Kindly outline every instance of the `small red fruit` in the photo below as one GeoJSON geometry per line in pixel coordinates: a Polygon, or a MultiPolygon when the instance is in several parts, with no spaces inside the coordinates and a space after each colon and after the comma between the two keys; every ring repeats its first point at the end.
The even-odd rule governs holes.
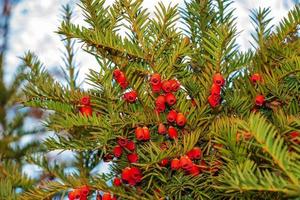
{"type": "Polygon", "coordinates": [[[158,133],[162,135],[165,134],[166,134],[167,129],[166,128],[164,124],[162,123],[160,123],[158,127],[158,133]]]}
{"type": "Polygon", "coordinates": [[[163,105],[156,105],[156,110],[159,114],[160,113],[164,112],[166,108],[165,104],[161,104],[163,105]]]}
{"type": "Polygon", "coordinates": [[[161,95],[160,95],[156,98],[155,105],[158,106],[165,105],[166,101],[166,100],[165,96],[161,95]]]}
{"type": "Polygon", "coordinates": [[[180,160],[176,158],[172,160],[171,163],[171,169],[173,170],[177,170],[181,168],[180,161],[180,160]]]}
{"type": "Polygon", "coordinates": [[[92,107],[90,106],[84,106],[80,108],[80,113],[84,115],[85,116],[92,116],[92,107]]]}
{"type": "Polygon", "coordinates": [[[213,84],[211,90],[211,95],[221,96],[220,95],[221,91],[221,87],[219,85],[215,84],[213,84]]]}
{"type": "Polygon", "coordinates": [[[162,83],[161,85],[161,83],[157,85],[152,85],[152,92],[155,93],[159,93],[161,90],[162,83]]]}
{"type": "Polygon", "coordinates": [[[173,92],[177,92],[180,88],[180,84],[177,80],[173,79],[169,81],[171,85],[171,89],[173,92]]]}
{"type": "Polygon", "coordinates": [[[191,169],[191,168],[193,165],[193,163],[188,156],[181,156],[180,160],[180,164],[183,169],[187,170],[191,169]]]}
{"type": "Polygon", "coordinates": [[[144,133],[143,128],[139,127],[137,127],[135,131],[135,133],[137,140],[139,140],[140,141],[144,139],[144,133]]]}
{"type": "Polygon", "coordinates": [[[187,120],[186,120],[185,116],[181,113],[178,113],[176,117],[176,123],[177,125],[182,127],[183,126],[185,125],[187,120]]]}
{"type": "Polygon", "coordinates": [[[82,105],[89,106],[90,104],[90,97],[89,96],[85,96],[83,97],[82,97],[80,102],[81,102],[82,105]]]}
{"type": "Polygon", "coordinates": [[[136,163],[137,162],[139,157],[138,158],[138,154],[134,153],[130,153],[132,154],[128,154],[127,157],[128,161],[131,163],[136,163]]]}
{"type": "Polygon", "coordinates": [[[218,85],[219,86],[223,86],[225,83],[225,81],[223,77],[220,73],[216,73],[213,77],[213,80],[214,84],[218,85]]]}
{"type": "Polygon", "coordinates": [[[128,149],[130,151],[134,151],[135,149],[135,143],[132,141],[128,141],[127,146],[126,144],[126,149],[128,149]]]}
{"type": "Polygon", "coordinates": [[[123,150],[121,146],[116,146],[115,148],[114,146],[113,153],[116,158],[122,157],[121,156],[123,152],[123,150]]]}
{"type": "Polygon", "coordinates": [[[168,165],[169,161],[166,157],[165,159],[161,160],[160,165],[164,167],[164,166],[168,165]]]}
{"type": "Polygon", "coordinates": [[[115,69],[113,72],[114,79],[117,79],[115,80],[119,79],[119,78],[123,72],[119,69],[115,69]]]}
{"type": "Polygon", "coordinates": [[[168,135],[170,139],[177,139],[178,137],[178,135],[177,131],[174,127],[170,126],[168,130],[168,135]]]}
{"type": "Polygon", "coordinates": [[[117,177],[113,179],[115,180],[113,182],[115,187],[116,186],[117,187],[121,185],[122,183],[120,178],[117,177]]]}
{"type": "Polygon", "coordinates": [[[171,106],[175,104],[176,102],[176,98],[174,94],[170,93],[166,94],[166,97],[165,98],[168,105],[171,106]]]}
{"type": "Polygon", "coordinates": [[[218,106],[220,102],[221,97],[216,95],[211,95],[208,97],[208,101],[211,107],[214,108],[218,106]]]}
{"type": "Polygon", "coordinates": [[[109,193],[104,193],[102,197],[102,200],[111,200],[111,194],[109,193]]]}
{"type": "Polygon", "coordinates": [[[118,138],[117,142],[121,147],[125,147],[127,145],[128,141],[126,138],[118,138]]]}
{"type": "Polygon", "coordinates": [[[127,102],[134,103],[137,99],[137,92],[133,90],[133,91],[128,92],[124,94],[124,98],[127,102]]]}
{"type": "Polygon", "coordinates": [[[201,157],[202,152],[200,148],[199,147],[195,147],[187,153],[187,156],[192,160],[196,159],[200,159],[201,157]]]}
{"type": "Polygon", "coordinates": [[[166,93],[172,92],[170,91],[172,90],[171,83],[169,81],[166,80],[162,82],[162,90],[166,93]]]}
{"type": "Polygon", "coordinates": [[[262,78],[260,74],[258,73],[256,73],[252,75],[250,79],[253,84],[255,84],[262,81],[262,78]]]}
{"type": "Polygon", "coordinates": [[[146,140],[144,141],[149,140],[150,140],[150,133],[149,129],[145,126],[144,125],[143,130],[144,137],[143,140],[146,140]]]}
{"type": "Polygon", "coordinates": [[[255,104],[258,106],[262,106],[265,102],[265,97],[262,95],[257,95],[255,99],[255,104]]]}
{"type": "Polygon", "coordinates": [[[173,122],[175,122],[177,117],[177,112],[175,110],[171,110],[168,114],[167,116],[167,120],[172,123],[173,122]]]}
{"type": "Polygon", "coordinates": [[[79,188],[81,193],[81,196],[88,196],[90,190],[88,186],[86,185],[83,186],[79,188]]]}
{"type": "Polygon", "coordinates": [[[79,200],[81,197],[81,193],[80,189],[76,189],[72,191],[68,194],[68,196],[69,200],[79,200]]]}
{"type": "Polygon", "coordinates": [[[150,79],[151,86],[152,85],[159,85],[161,82],[161,78],[160,74],[156,73],[152,75],[150,79]]]}
{"type": "Polygon", "coordinates": [[[189,170],[188,168],[188,173],[193,176],[196,176],[200,174],[200,170],[198,166],[194,164],[193,164],[191,168],[189,170]]]}

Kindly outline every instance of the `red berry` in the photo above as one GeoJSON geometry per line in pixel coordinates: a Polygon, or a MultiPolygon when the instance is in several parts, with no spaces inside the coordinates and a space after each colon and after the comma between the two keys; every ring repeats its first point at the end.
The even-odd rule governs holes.
{"type": "Polygon", "coordinates": [[[178,137],[178,135],[177,131],[174,127],[170,126],[168,130],[168,135],[170,139],[177,139],[178,137]]]}
{"type": "Polygon", "coordinates": [[[172,89],[171,84],[169,81],[166,80],[162,82],[162,86],[161,87],[164,92],[167,93],[171,92],[172,89]]]}
{"type": "Polygon", "coordinates": [[[188,168],[188,173],[193,176],[196,176],[200,174],[200,170],[198,166],[194,164],[193,164],[191,168],[189,170],[188,168]]]}
{"type": "Polygon", "coordinates": [[[296,131],[292,131],[294,132],[290,132],[291,141],[296,143],[299,144],[300,144],[300,133],[296,131]]]}
{"type": "Polygon", "coordinates": [[[123,152],[123,150],[121,146],[116,146],[115,148],[114,146],[113,153],[116,158],[122,157],[121,156],[123,152]]]}
{"type": "Polygon", "coordinates": [[[83,97],[82,97],[80,102],[81,102],[82,105],[89,106],[90,104],[90,97],[89,96],[85,96],[83,97]]]}
{"type": "Polygon", "coordinates": [[[162,83],[161,85],[161,83],[157,85],[152,85],[152,92],[155,93],[159,93],[161,90],[162,83]]]}
{"type": "Polygon", "coordinates": [[[220,102],[221,97],[216,95],[211,95],[208,97],[208,101],[211,107],[214,108],[218,106],[220,102]]]}
{"type": "Polygon", "coordinates": [[[164,134],[165,134],[167,130],[166,129],[165,125],[162,123],[160,123],[158,127],[158,133],[163,135],[164,134]]]}
{"type": "Polygon", "coordinates": [[[119,69],[115,69],[113,72],[114,79],[117,79],[115,80],[119,79],[120,76],[123,72],[119,69]]]}
{"type": "Polygon", "coordinates": [[[84,106],[80,108],[80,113],[84,115],[85,116],[92,116],[92,107],[90,106],[84,106]]]}
{"type": "Polygon", "coordinates": [[[173,92],[177,92],[180,88],[180,84],[177,80],[173,79],[169,81],[171,85],[171,89],[173,92]]]}
{"type": "Polygon", "coordinates": [[[161,160],[160,165],[164,167],[164,166],[168,165],[169,161],[166,157],[165,159],[161,160]]]}
{"type": "Polygon", "coordinates": [[[141,182],[142,176],[141,171],[136,167],[132,167],[130,171],[131,171],[131,178],[135,180],[137,183],[141,182]]]}
{"type": "Polygon", "coordinates": [[[130,151],[134,151],[135,149],[135,143],[132,141],[128,141],[127,146],[126,144],[126,149],[128,149],[130,151]]]}
{"type": "Polygon", "coordinates": [[[171,169],[173,170],[177,170],[181,168],[180,161],[180,160],[176,158],[172,160],[171,163],[171,169]]]}
{"type": "Polygon", "coordinates": [[[175,122],[177,117],[177,112],[175,110],[171,110],[168,114],[167,116],[167,120],[172,123],[173,122],[175,122]]]}
{"type": "Polygon", "coordinates": [[[258,106],[262,106],[263,105],[265,101],[265,97],[262,95],[257,95],[255,99],[255,104],[258,106]]]}
{"type": "Polygon", "coordinates": [[[128,167],[122,170],[122,180],[126,181],[127,182],[131,185],[133,186],[140,182],[141,182],[142,177],[142,173],[141,172],[138,168],[134,167],[130,168],[131,167],[128,167]]]}
{"type": "Polygon", "coordinates": [[[166,108],[165,104],[161,105],[157,105],[156,107],[156,111],[159,113],[160,113],[164,112],[166,108]]]}
{"type": "Polygon", "coordinates": [[[130,153],[132,154],[128,154],[127,157],[128,161],[131,163],[136,163],[138,160],[138,154],[134,153],[130,153]]]}
{"type": "Polygon", "coordinates": [[[183,126],[185,125],[187,120],[186,120],[185,116],[181,113],[178,113],[176,117],[176,121],[177,125],[182,127],[183,126]]]}
{"type": "Polygon", "coordinates": [[[165,96],[167,104],[170,106],[174,105],[176,103],[176,99],[175,95],[171,94],[173,93],[170,93],[166,94],[166,98],[165,96]]]}
{"type": "Polygon", "coordinates": [[[200,148],[199,147],[195,147],[187,153],[187,156],[192,160],[196,159],[200,159],[201,157],[202,152],[200,148]]]}
{"type": "Polygon", "coordinates": [[[161,82],[161,78],[160,74],[156,73],[152,75],[150,79],[151,86],[152,85],[159,85],[161,82]]]}
{"type": "Polygon", "coordinates": [[[143,130],[144,137],[143,140],[146,140],[144,141],[149,140],[150,140],[150,133],[149,129],[145,126],[144,125],[143,130]]]}
{"type": "Polygon", "coordinates": [[[130,167],[126,167],[126,168],[122,170],[122,172],[121,176],[122,180],[129,181],[131,177],[131,168],[130,167]]]}
{"type": "Polygon", "coordinates": [[[139,127],[137,127],[135,131],[135,133],[137,140],[139,140],[140,141],[144,139],[144,133],[143,128],[139,127]]]}
{"type": "Polygon", "coordinates": [[[126,138],[118,138],[117,144],[118,143],[121,147],[125,147],[127,145],[128,141],[126,138]]]}
{"type": "Polygon", "coordinates": [[[79,200],[81,197],[81,193],[80,189],[76,189],[72,191],[71,191],[68,196],[69,200],[79,200]]]}
{"type": "Polygon", "coordinates": [[[79,188],[81,193],[81,196],[88,196],[90,190],[88,186],[86,185],[83,186],[79,188]]]}
{"type": "Polygon", "coordinates": [[[102,200],[111,200],[111,194],[109,193],[104,193],[102,197],[102,200]]]}
{"type": "Polygon", "coordinates": [[[250,77],[252,83],[255,84],[262,81],[262,78],[260,74],[258,73],[256,73],[252,75],[251,78],[250,77]]]}
{"type": "Polygon", "coordinates": [[[180,165],[183,169],[188,170],[193,166],[193,163],[188,156],[181,156],[180,161],[180,165]]]}
{"type": "Polygon", "coordinates": [[[121,179],[117,177],[116,178],[115,177],[113,181],[114,185],[114,186],[118,187],[119,186],[122,184],[121,179]]]}
{"type": "Polygon", "coordinates": [[[129,85],[127,81],[123,81],[125,82],[120,82],[120,87],[121,85],[122,89],[126,89],[128,86],[129,85]]]}
{"type": "Polygon", "coordinates": [[[221,87],[219,85],[213,84],[211,90],[211,95],[221,96],[220,95],[221,91],[221,87]]]}
{"type": "Polygon", "coordinates": [[[155,105],[158,106],[165,105],[166,100],[165,96],[161,95],[160,95],[156,98],[155,105]]]}
{"type": "Polygon", "coordinates": [[[225,83],[225,81],[223,77],[220,73],[216,73],[213,77],[213,80],[214,84],[221,86],[223,86],[225,83]]]}
{"type": "Polygon", "coordinates": [[[118,197],[114,196],[110,199],[113,200],[117,200],[117,198],[118,197]]]}
{"type": "Polygon", "coordinates": [[[133,91],[128,92],[124,94],[124,98],[127,102],[134,103],[137,99],[137,95],[136,91],[133,90],[133,91]]]}

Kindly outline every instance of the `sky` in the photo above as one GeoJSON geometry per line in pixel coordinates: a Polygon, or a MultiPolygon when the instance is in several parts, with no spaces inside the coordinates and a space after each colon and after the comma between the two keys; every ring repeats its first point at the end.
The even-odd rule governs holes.
{"type": "MultiPolygon", "coordinates": [[[[13,79],[13,74],[20,62],[19,57],[29,50],[35,52],[42,62],[46,64],[47,69],[51,70],[58,69],[57,67],[62,63],[61,52],[63,48],[60,37],[55,32],[60,23],[62,14],[61,10],[62,6],[68,3],[74,8],[74,22],[80,24],[84,24],[79,7],[75,5],[79,0],[17,0],[18,2],[14,8],[11,20],[11,30],[9,40],[9,48],[7,54],[5,66],[6,80],[8,82],[13,79]]],[[[253,29],[250,20],[250,10],[259,8],[260,7],[270,7],[272,10],[271,15],[275,24],[278,24],[282,17],[287,15],[289,9],[293,7],[295,3],[295,0],[235,0],[235,1],[232,7],[236,9],[237,23],[238,31],[242,31],[241,32],[237,40],[241,50],[247,50],[250,46],[249,39],[251,38],[250,34],[253,29]]],[[[80,67],[80,72],[79,81],[82,81],[90,68],[95,70],[99,69],[93,57],[81,50],[78,50],[77,58],[76,60],[80,67]]],[[[147,7],[153,14],[154,6],[160,1],[156,0],[144,0],[144,6],[147,7]]],[[[183,8],[184,0],[162,0],[166,4],[177,4],[183,8]]],[[[107,4],[111,4],[114,0],[107,0],[107,4]]],[[[59,154],[55,159],[61,159],[62,155],[59,154]]],[[[28,171],[32,171],[32,166],[28,166],[28,171]]],[[[102,169],[107,169],[107,167],[102,167],[102,169]]],[[[34,123],[27,122],[29,125],[34,123]]]]}
{"type": "MultiPolygon", "coordinates": [[[[55,69],[60,64],[62,64],[61,53],[63,47],[60,41],[61,39],[55,32],[61,20],[61,6],[69,3],[74,8],[75,18],[74,16],[75,23],[83,24],[83,22],[79,8],[76,4],[79,0],[19,0],[19,2],[15,5],[11,21],[11,31],[9,41],[9,49],[6,60],[6,73],[8,74],[5,79],[9,82],[12,78],[12,75],[21,60],[17,58],[23,55],[25,51],[31,50],[37,54],[43,63],[45,63],[48,68],[55,69]]],[[[253,31],[249,17],[251,9],[256,9],[260,7],[271,7],[272,10],[271,15],[274,19],[274,23],[278,23],[295,4],[295,0],[235,0],[233,6],[236,10],[237,22],[238,31],[242,31],[237,40],[241,50],[245,50],[250,47],[249,38],[250,40],[250,32],[253,31]]],[[[95,61],[91,56],[84,52],[79,50],[76,60],[80,67],[80,80],[83,80],[84,76],[90,68],[97,70],[97,65],[95,61]]],[[[160,1],[156,0],[144,0],[144,6],[148,8],[150,12],[153,12],[154,6],[160,1]]],[[[184,6],[184,0],[162,0],[166,4],[177,4],[180,6],[184,6]]],[[[111,4],[115,0],[107,0],[107,4],[111,4]]]]}

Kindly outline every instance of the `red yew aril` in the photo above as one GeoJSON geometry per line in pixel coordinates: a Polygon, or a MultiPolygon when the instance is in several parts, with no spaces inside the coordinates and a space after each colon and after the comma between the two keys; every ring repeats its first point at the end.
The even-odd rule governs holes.
{"type": "Polygon", "coordinates": [[[84,115],[85,116],[92,116],[92,107],[90,106],[84,106],[80,108],[80,113],[84,115]]]}
{"type": "Polygon", "coordinates": [[[161,82],[161,78],[160,74],[156,73],[152,75],[150,79],[151,86],[152,85],[159,85],[161,82]]]}
{"type": "Polygon", "coordinates": [[[166,157],[165,159],[161,160],[160,165],[164,167],[164,166],[168,165],[169,161],[166,157]]]}
{"type": "Polygon", "coordinates": [[[180,161],[180,160],[176,158],[172,160],[171,163],[171,169],[173,170],[177,170],[181,168],[180,161]]]}
{"type": "Polygon", "coordinates": [[[90,104],[90,97],[88,96],[84,96],[83,98],[82,96],[80,103],[85,106],[89,106],[90,104]]]}
{"type": "Polygon", "coordinates": [[[181,156],[180,160],[180,164],[183,169],[188,170],[193,166],[193,163],[188,156],[181,156]]]}
{"type": "Polygon", "coordinates": [[[252,75],[250,79],[253,84],[255,84],[259,82],[262,82],[262,78],[260,74],[258,73],[256,73],[252,75]]]}
{"type": "Polygon", "coordinates": [[[125,147],[127,145],[128,141],[126,138],[120,138],[122,137],[118,138],[117,142],[121,147],[125,147]]]}
{"type": "Polygon", "coordinates": [[[114,146],[113,153],[116,158],[122,157],[121,156],[123,152],[123,150],[121,146],[116,146],[115,148],[114,146]]]}
{"type": "Polygon", "coordinates": [[[149,129],[145,126],[143,128],[144,137],[143,140],[150,140],[150,133],[149,129]]]}
{"type": "Polygon", "coordinates": [[[168,130],[168,135],[170,139],[177,139],[178,137],[178,135],[177,131],[174,127],[170,126],[168,130]]]}
{"type": "Polygon", "coordinates": [[[216,73],[213,77],[213,80],[214,84],[218,85],[219,86],[223,86],[225,84],[225,80],[221,74],[220,73],[216,73]]]}
{"type": "Polygon", "coordinates": [[[127,102],[132,103],[134,103],[137,99],[137,92],[133,90],[133,91],[128,92],[124,94],[124,98],[127,102]]]}
{"type": "Polygon", "coordinates": [[[166,100],[165,96],[161,95],[160,95],[156,98],[155,105],[158,106],[165,105],[166,101],[166,100]]]}
{"type": "Polygon", "coordinates": [[[173,79],[169,81],[171,85],[171,89],[173,92],[177,92],[180,88],[180,84],[177,80],[173,79]]]}
{"type": "Polygon", "coordinates": [[[183,126],[186,124],[187,120],[183,114],[182,113],[178,113],[176,117],[176,123],[177,125],[182,127],[183,126]]]}
{"type": "Polygon", "coordinates": [[[140,141],[144,139],[144,133],[143,128],[139,127],[137,127],[135,131],[135,133],[137,140],[139,140],[140,141]]]}
{"type": "Polygon", "coordinates": [[[132,141],[128,141],[127,146],[126,144],[126,149],[128,149],[130,151],[134,151],[135,149],[135,143],[132,141]]]}
{"type": "Polygon", "coordinates": [[[111,200],[111,194],[109,193],[104,193],[102,197],[102,200],[111,200]]]}
{"type": "Polygon", "coordinates": [[[175,95],[171,93],[167,93],[165,97],[167,104],[170,106],[174,105],[176,103],[176,99],[175,95]]]}
{"type": "Polygon", "coordinates": [[[122,183],[121,179],[117,177],[113,179],[115,180],[113,182],[115,187],[116,185],[117,187],[121,185],[122,183]]]}
{"type": "Polygon", "coordinates": [[[171,87],[171,83],[168,81],[166,80],[162,82],[162,87],[161,85],[162,90],[166,93],[170,93],[172,89],[171,87]]]}
{"type": "Polygon", "coordinates": [[[166,134],[167,129],[166,128],[164,124],[162,123],[160,123],[158,127],[158,133],[162,135],[165,134],[166,134]]]}
{"type": "Polygon", "coordinates": [[[168,114],[167,116],[167,120],[172,123],[173,122],[175,122],[177,117],[177,112],[175,110],[171,110],[168,114]]]}
{"type": "Polygon", "coordinates": [[[153,94],[154,93],[160,93],[162,85],[161,83],[157,85],[153,85],[151,86],[153,94]]]}
{"type": "Polygon", "coordinates": [[[211,95],[215,95],[219,96],[221,92],[221,87],[218,85],[217,84],[213,84],[211,88],[211,95]]]}
{"type": "Polygon", "coordinates": [[[263,106],[263,105],[265,102],[265,97],[262,95],[257,95],[255,99],[255,104],[258,106],[263,106]]]}
{"type": "Polygon", "coordinates": [[[127,157],[128,161],[131,163],[136,163],[137,162],[139,157],[138,158],[138,154],[134,153],[130,153],[132,154],[128,154],[127,157]]]}
{"type": "Polygon", "coordinates": [[[220,103],[220,101],[221,97],[216,95],[211,95],[208,97],[208,101],[211,107],[213,108],[217,107],[220,103]]]}

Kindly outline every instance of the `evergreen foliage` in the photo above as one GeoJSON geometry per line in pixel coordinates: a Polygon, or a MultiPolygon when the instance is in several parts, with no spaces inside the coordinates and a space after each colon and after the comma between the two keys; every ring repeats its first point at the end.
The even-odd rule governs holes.
{"type": "Polygon", "coordinates": [[[91,86],[90,90],[84,90],[75,84],[73,68],[69,67],[68,86],[64,85],[53,78],[34,54],[29,52],[23,58],[24,63],[30,70],[27,76],[28,83],[25,89],[27,101],[23,104],[53,111],[46,122],[47,129],[57,132],[57,137],[48,139],[43,143],[47,150],[76,151],[75,174],[65,174],[61,165],[50,166],[46,159],[32,158],[32,162],[38,164],[57,179],[43,182],[43,187],[35,187],[23,195],[21,199],[48,199],[57,195],[66,196],[68,191],[86,185],[91,189],[90,198],[94,199],[98,191],[111,193],[122,199],[290,199],[300,197],[300,134],[294,135],[300,131],[300,83],[299,40],[300,8],[297,4],[275,29],[273,28],[269,9],[253,10],[251,18],[256,29],[252,36],[255,49],[240,53],[235,39],[238,34],[231,0],[192,0],[185,3],[186,7],[179,11],[177,6],[166,6],[160,2],[157,6],[153,17],[142,6],[142,0],[116,0],[112,6],[105,6],[105,0],[81,0],[81,5],[87,26],[76,25],[67,17],[61,24],[57,32],[68,41],[75,39],[82,44],[82,48],[96,58],[100,69],[96,71],[91,70],[87,78],[91,86]],[[171,140],[157,133],[159,123],[166,123],[167,114],[154,112],[156,95],[152,92],[149,80],[153,73],[159,73],[164,80],[177,79],[182,86],[176,94],[177,103],[171,108],[185,114],[188,123],[182,128],[178,128],[179,139],[171,140]],[[166,158],[170,160],[186,154],[195,147],[200,147],[202,151],[202,159],[195,162],[202,172],[195,176],[186,174],[184,170],[171,170],[169,166],[162,166],[161,161],[166,158]],[[128,163],[125,153],[118,159],[113,159],[112,151],[121,137],[135,142],[139,160],[135,163],[128,163]],[[134,187],[124,183],[118,187],[112,185],[113,177],[118,177],[127,166],[138,167],[142,174],[142,181],[134,187]],[[130,87],[125,92],[136,90],[138,97],[136,103],[128,103],[123,99],[124,91],[114,79],[113,72],[117,69],[123,70],[130,87]],[[221,98],[218,106],[213,107],[208,103],[214,76],[218,72],[227,80],[221,90],[221,98]],[[135,133],[136,127],[148,127],[151,133],[151,140],[147,142],[136,141],[135,133]],[[92,115],[82,114],[81,98],[88,95],[91,99],[92,115]],[[93,173],[99,164],[107,160],[112,162],[108,175],[93,173]],[[266,98],[264,103],[256,102],[258,94],[266,98]],[[252,78],[254,74],[258,74],[261,80],[253,82],[252,78]],[[181,21],[184,25],[183,31],[175,25],[181,21]],[[126,36],[121,35],[119,30],[126,30],[126,36]]]}

